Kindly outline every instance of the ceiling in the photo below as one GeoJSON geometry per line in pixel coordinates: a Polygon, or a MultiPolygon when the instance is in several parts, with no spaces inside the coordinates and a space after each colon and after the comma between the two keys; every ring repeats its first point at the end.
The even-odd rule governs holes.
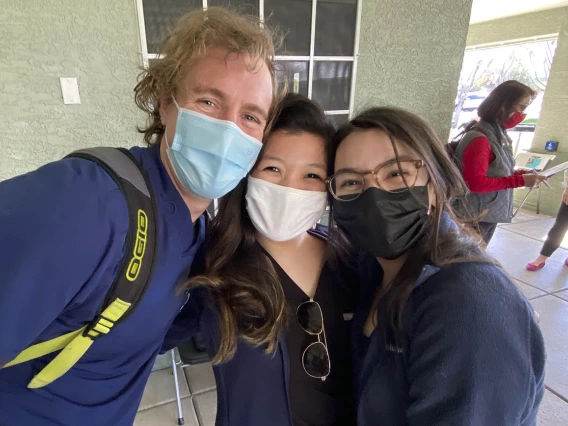
{"type": "Polygon", "coordinates": [[[497,19],[533,12],[560,7],[568,6],[568,0],[473,0],[473,4],[471,13],[470,24],[497,19]]]}

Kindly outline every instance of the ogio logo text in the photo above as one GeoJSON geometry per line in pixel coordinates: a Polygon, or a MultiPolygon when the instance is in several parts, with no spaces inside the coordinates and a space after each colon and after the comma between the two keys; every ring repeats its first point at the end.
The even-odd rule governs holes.
{"type": "Polygon", "coordinates": [[[134,245],[133,256],[128,266],[126,273],[126,278],[131,282],[136,280],[140,272],[146,247],[148,226],[148,219],[146,213],[142,210],[138,210],[138,220],[136,240],[134,245]]]}

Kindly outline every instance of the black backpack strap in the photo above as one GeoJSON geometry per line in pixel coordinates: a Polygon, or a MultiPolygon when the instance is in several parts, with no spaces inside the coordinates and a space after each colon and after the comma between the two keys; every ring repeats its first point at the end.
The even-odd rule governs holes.
{"type": "Polygon", "coordinates": [[[90,323],[80,329],[30,347],[25,350],[6,366],[16,365],[58,351],[60,352],[40,371],[32,379],[28,384],[28,388],[40,388],[49,384],[63,375],[84,355],[96,339],[109,333],[116,324],[124,320],[134,310],[141,299],[151,279],[156,254],[157,232],[156,207],[149,180],[140,166],[128,151],[111,148],[92,148],[74,152],[68,156],[93,161],[104,170],[116,183],[126,200],[129,217],[129,228],[125,245],[125,255],[120,264],[119,271],[95,317],[90,323]]]}
{"type": "Polygon", "coordinates": [[[103,334],[91,332],[96,325],[102,312],[115,300],[119,299],[130,305],[125,314],[121,316],[119,321],[123,321],[134,310],[141,299],[151,279],[157,250],[157,209],[150,182],[144,171],[128,150],[105,147],[96,147],[73,152],[68,157],[80,158],[92,161],[104,170],[115,182],[126,200],[129,218],[129,229],[125,244],[125,255],[121,262],[118,273],[108,293],[95,318],[84,334],[88,334],[93,338],[99,337],[103,334]]]}

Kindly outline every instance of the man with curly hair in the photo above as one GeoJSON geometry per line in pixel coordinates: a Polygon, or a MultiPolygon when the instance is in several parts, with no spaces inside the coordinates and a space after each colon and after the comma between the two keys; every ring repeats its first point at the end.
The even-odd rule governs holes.
{"type": "Polygon", "coordinates": [[[173,345],[163,340],[177,315],[188,317],[186,302],[189,296],[178,287],[198,265],[194,258],[204,240],[205,211],[212,200],[228,193],[251,169],[260,150],[263,133],[276,105],[277,85],[273,60],[274,48],[272,33],[259,22],[218,8],[187,13],[160,46],[161,59],[152,62],[135,88],[136,104],[149,115],[146,125],[139,129],[149,147],[128,150],[148,177],[155,198],[157,234],[153,275],[143,297],[131,314],[107,335],[94,341],[85,354],[62,376],[42,386],[33,385],[34,378],[56,355],[50,354],[13,365],[12,361],[28,347],[80,329],[96,316],[121,266],[129,228],[129,214],[126,201],[114,180],[97,163],[79,158],[68,158],[44,166],[35,171],[0,183],[0,323],[0,382],[0,424],[25,426],[70,425],[132,425],[154,361],[162,346],[173,345]]]}

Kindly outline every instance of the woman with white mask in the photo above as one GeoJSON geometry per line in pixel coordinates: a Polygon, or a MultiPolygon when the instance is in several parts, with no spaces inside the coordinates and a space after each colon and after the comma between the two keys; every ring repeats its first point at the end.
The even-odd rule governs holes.
{"type": "Polygon", "coordinates": [[[354,425],[348,321],[352,316],[353,295],[349,270],[339,259],[337,248],[344,245],[327,236],[327,227],[317,224],[328,205],[325,180],[330,171],[327,149],[334,130],[319,106],[301,95],[288,94],[284,100],[267,136],[257,162],[248,177],[220,201],[218,213],[211,223],[206,259],[206,271],[188,282],[194,304],[199,303],[203,310],[200,326],[213,359],[218,395],[217,426],[239,425],[258,426],[354,425]]]}

